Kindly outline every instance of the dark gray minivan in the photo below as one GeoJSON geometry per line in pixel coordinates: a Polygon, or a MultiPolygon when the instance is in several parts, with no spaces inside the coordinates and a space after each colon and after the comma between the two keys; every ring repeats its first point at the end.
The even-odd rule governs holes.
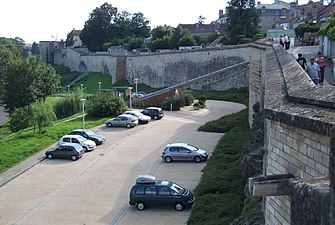
{"type": "Polygon", "coordinates": [[[192,192],[182,187],[175,183],[170,181],[158,180],[153,176],[147,175],[141,175],[137,177],[135,185],[131,188],[129,199],[129,204],[135,206],[139,210],[144,210],[147,206],[154,205],[169,205],[174,206],[175,210],[180,211],[184,209],[185,207],[190,206],[195,202],[195,198],[192,192]]]}

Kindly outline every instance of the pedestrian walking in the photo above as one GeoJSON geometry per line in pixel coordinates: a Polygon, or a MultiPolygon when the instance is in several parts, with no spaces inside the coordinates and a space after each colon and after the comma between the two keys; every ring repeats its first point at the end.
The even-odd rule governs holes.
{"type": "Polygon", "coordinates": [[[288,50],[289,48],[290,43],[289,38],[286,34],[284,37],[284,40],[285,50],[288,50]]]}
{"type": "Polygon", "coordinates": [[[320,81],[320,69],[318,64],[316,62],[315,64],[315,59],[313,56],[310,60],[310,62],[307,66],[305,72],[306,70],[306,72],[312,80],[313,81],[315,85],[319,85],[320,81]]]}
{"type": "Polygon", "coordinates": [[[279,42],[282,47],[284,47],[284,36],[282,35],[280,35],[279,42]]]}
{"type": "Polygon", "coordinates": [[[334,84],[333,84],[335,87],[335,55],[332,60],[332,65],[333,63],[332,67],[332,71],[334,78],[334,84]]]}
{"type": "Polygon", "coordinates": [[[307,65],[307,61],[305,57],[302,57],[304,56],[300,53],[299,52],[298,57],[296,60],[303,69],[305,70],[305,68],[307,65]]]}
{"type": "Polygon", "coordinates": [[[320,85],[323,85],[324,80],[325,68],[326,62],[321,52],[318,52],[316,60],[316,62],[319,66],[320,70],[320,85]]]}

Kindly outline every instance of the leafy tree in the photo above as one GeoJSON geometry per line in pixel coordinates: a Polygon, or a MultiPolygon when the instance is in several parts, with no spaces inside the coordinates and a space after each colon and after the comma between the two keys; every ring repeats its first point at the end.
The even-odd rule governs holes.
{"type": "Polygon", "coordinates": [[[53,121],[57,119],[55,114],[53,111],[52,107],[47,103],[41,100],[39,100],[34,103],[33,103],[31,107],[32,113],[32,122],[34,129],[34,134],[35,132],[36,125],[38,127],[39,133],[41,133],[43,127],[51,125],[53,121]]]}
{"type": "Polygon", "coordinates": [[[81,33],[80,37],[83,43],[87,46],[89,50],[94,52],[102,50],[103,43],[111,39],[113,32],[117,30],[114,23],[111,23],[116,20],[117,14],[117,8],[107,3],[105,3],[98,8],[96,8],[90,13],[89,20],[85,22],[84,28],[81,33]]]}
{"type": "Polygon", "coordinates": [[[42,99],[45,101],[46,97],[53,94],[57,92],[60,82],[60,77],[56,72],[54,68],[50,65],[43,63],[41,57],[35,57],[37,56],[29,58],[30,73],[31,73],[34,79],[33,86],[34,99],[42,99]]]}
{"type": "Polygon", "coordinates": [[[205,17],[204,17],[201,15],[199,15],[198,20],[198,24],[203,24],[205,19],[207,18],[205,17]]]}
{"type": "Polygon", "coordinates": [[[101,92],[97,92],[90,100],[88,103],[88,111],[87,109],[88,115],[89,115],[93,117],[99,117],[116,116],[124,112],[127,108],[126,104],[123,99],[118,96],[114,95],[116,94],[101,92]]]}
{"type": "Polygon", "coordinates": [[[171,49],[178,49],[179,45],[179,41],[182,36],[182,34],[180,33],[182,33],[181,29],[177,27],[174,31],[172,35],[171,36],[170,40],[169,45],[171,49]]]}
{"type": "Polygon", "coordinates": [[[244,35],[248,38],[251,38],[258,33],[259,29],[258,25],[260,21],[259,15],[255,7],[255,0],[231,0],[229,3],[228,13],[229,21],[227,30],[232,43],[237,44],[239,40],[235,39],[237,35],[244,35]]]}
{"type": "Polygon", "coordinates": [[[318,33],[320,35],[326,36],[331,40],[335,40],[335,13],[333,13],[329,16],[331,17],[326,21],[327,23],[327,25],[321,28],[318,33]]]}
{"type": "Polygon", "coordinates": [[[144,44],[144,42],[143,38],[132,38],[128,44],[127,46],[127,50],[131,51],[131,50],[139,48],[142,48],[144,44]]]}
{"type": "Polygon", "coordinates": [[[179,44],[179,46],[192,46],[196,45],[196,42],[191,35],[187,34],[186,34],[180,39],[179,44]]]}
{"type": "Polygon", "coordinates": [[[59,119],[68,117],[80,112],[81,110],[81,100],[79,100],[83,98],[83,92],[79,89],[74,90],[76,91],[67,94],[62,98],[60,98],[54,106],[54,111],[56,115],[59,119]]]}
{"type": "Polygon", "coordinates": [[[196,42],[198,46],[199,45],[200,45],[204,43],[207,43],[207,40],[206,39],[201,37],[197,35],[194,35],[193,38],[196,42]]]}
{"type": "Polygon", "coordinates": [[[138,13],[134,13],[132,16],[131,21],[129,25],[130,26],[129,28],[131,33],[127,35],[129,35],[131,34],[137,37],[142,37],[144,38],[149,36],[150,34],[150,25],[149,27],[150,21],[146,18],[145,18],[143,14],[139,12],[138,13]]]}
{"type": "Polygon", "coordinates": [[[39,55],[40,54],[38,44],[35,42],[33,42],[31,51],[32,53],[32,55],[39,55]]]}
{"type": "Polygon", "coordinates": [[[3,87],[2,95],[2,99],[5,105],[6,109],[12,112],[15,108],[19,108],[30,105],[34,101],[33,88],[33,83],[34,79],[32,75],[29,70],[30,65],[27,60],[23,59],[18,59],[14,60],[10,60],[7,64],[3,74],[2,81],[2,89],[3,87]]]}
{"type": "Polygon", "coordinates": [[[166,36],[162,37],[164,38],[159,38],[154,40],[153,42],[152,40],[151,47],[151,51],[155,51],[159,49],[170,49],[169,42],[170,44],[170,38],[166,36]]]}
{"type": "Polygon", "coordinates": [[[314,33],[319,31],[320,29],[320,25],[315,23],[304,23],[299,25],[294,29],[296,34],[298,38],[302,38],[304,37],[304,33],[306,32],[310,32],[314,33]]]}
{"type": "Polygon", "coordinates": [[[165,25],[163,26],[158,26],[155,28],[151,30],[151,35],[153,39],[153,40],[160,39],[164,39],[162,38],[166,37],[170,38],[172,35],[174,31],[174,28],[170,26],[165,25]]]}

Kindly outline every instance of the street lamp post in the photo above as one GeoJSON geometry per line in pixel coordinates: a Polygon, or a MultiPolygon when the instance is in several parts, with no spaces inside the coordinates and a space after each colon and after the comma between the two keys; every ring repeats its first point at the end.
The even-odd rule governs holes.
{"type": "Polygon", "coordinates": [[[131,90],[134,88],[132,87],[128,87],[129,91],[130,103],[130,110],[132,110],[132,95],[131,90]]]}
{"type": "Polygon", "coordinates": [[[84,117],[85,119],[85,108],[84,110],[85,100],[87,99],[81,99],[82,105],[82,127],[84,131],[84,127],[86,127],[84,125],[85,121],[84,117]]]}
{"type": "Polygon", "coordinates": [[[101,82],[99,80],[98,85],[100,91],[101,88],[101,82]]]}
{"type": "Polygon", "coordinates": [[[138,89],[137,88],[138,78],[135,78],[135,92],[137,96],[138,89]]]}
{"type": "Polygon", "coordinates": [[[67,90],[69,93],[70,89],[70,85],[67,85],[67,90]]]}
{"type": "Polygon", "coordinates": [[[83,91],[83,84],[80,84],[81,88],[81,91],[83,91]]]}

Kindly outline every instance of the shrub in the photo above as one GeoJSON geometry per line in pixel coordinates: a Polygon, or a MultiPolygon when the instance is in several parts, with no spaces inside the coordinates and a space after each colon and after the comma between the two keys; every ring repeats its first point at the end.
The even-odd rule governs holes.
{"type": "Polygon", "coordinates": [[[96,117],[100,117],[115,116],[120,114],[124,112],[127,108],[125,101],[121,98],[111,93],[101,92],[97,92],[88,102],[87,107],[87,111],[89,116],[96,117]]]}
{"type": "Polygon", "coordinates": [[[162,109],[165,110],[170,110],[171,108],[171,103],[172,105],[172,111],[179,111],[181,107],[185,106],[184,101],[184,99],[178,96],[174,96],[176,97],[169,97],[164,100],[162,104],[162,109]]]}
{"type": "Polygon", "coordinates": [[[77,91],[69,94],[67,94],[62,98],[60,98],[54,106],[54,111],[58,119],[65,118],[80,112],[81,110],[81,102],[82,94],[78,89],[77,91]]]}
{"type": "Polygon", "coordinates": [[[16,132],[23,129],[28,127],[31,125],[30,121],[32,114],[31,109],[27,106],[20,108],[16,108],[14,112],[10,115],[10,119],[9,123],[10,123],[9,127],[12,132],[16,132]]]}

